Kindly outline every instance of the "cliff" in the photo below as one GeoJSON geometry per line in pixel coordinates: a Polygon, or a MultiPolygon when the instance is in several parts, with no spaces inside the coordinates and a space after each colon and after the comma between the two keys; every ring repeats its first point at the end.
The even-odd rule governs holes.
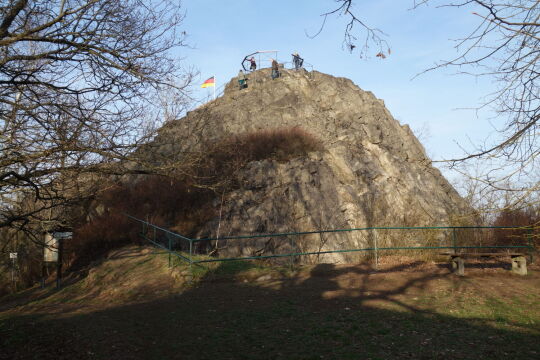
{"type": "MultiPolygon", "coordinates": [[[[352,81],[317,72],[283,70],[280,78],[271,80],[269,69],[262,69],[249,75],[248,88],[240,90],[235,77],[226,86],[223,96],[189,113],[184,118],[168,123],[161,129],[156,141],[165,144],[161,150],[165,154],[173,147],[201,151],[205,142],[225,139],[234,135],[272,129],[299,127],[313,135],[321,141],[323,149],[285,162],[271,159],[250,162],[236,173],[238,187],[213,202],[218,214],[221,207],[221,217],[217,216],[202,227],[197,234],[201,237],[215,237],[219,226],[221,236],[246,234],[380,226],[406,226],[449,225],[454,215],[467,211],[464,201],[437,169],[433,167],[422,146],[407,125],[403,125],[393,118],[380,99],[356,86],[352,81]]],[[[265,254],[290,250],[290,246],[306,251],[368,246],[373,236],[361,232],[329,235],[322,238],[306,237],[297,243],[265,239],[220,244],[220,255],[240,255],[265,254]]],[[[350,261],[354,255],[332,254],[324,257],[321,261],[350,261]]]]}

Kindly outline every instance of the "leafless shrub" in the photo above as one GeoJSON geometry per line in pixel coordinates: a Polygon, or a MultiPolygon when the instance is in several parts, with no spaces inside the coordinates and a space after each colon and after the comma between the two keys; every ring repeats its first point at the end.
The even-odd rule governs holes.
{"type": "Polygon", "coordinates": [[[236,173],[249,162],[270,159],[278,161],[286,161],[292,158],[305,155],[309,152],[322,149],[321,143],[313,136],[299,128],[283,128],[285,129],[265,130],[237,135],[204,146],[209,150],[184,174],[176,177],[148,176],[131,181],[116,184],[100,194],[96,202],[102,210],[89,222],[82,224],[75,232],[72,250],[77,266],[81,266],[101,256],[110,250],[127,244],[139,242],[137,225],[126,217],[125,213],[143,219],[160,226],[168,227],[186,236],[193,236],[199,228],[217,214],[212,202],[223,194],[234,189],[239,185],[235,180],[236,173]]]}
{"type": "Polygon", "coordinates": [[[492,245],[501,245],[505,246],[510,245],[525,245],[530,240],[535,242],[540,233],[540,218],[539,209],[534,207],[528,207],[523,209],[504,209],[496,216],[493,222],[492,226],[503,227],[507,226],[510,227],[521,226],[524,228],[516,229],[494,229],[490,232],[487,244],[492,245]]]}

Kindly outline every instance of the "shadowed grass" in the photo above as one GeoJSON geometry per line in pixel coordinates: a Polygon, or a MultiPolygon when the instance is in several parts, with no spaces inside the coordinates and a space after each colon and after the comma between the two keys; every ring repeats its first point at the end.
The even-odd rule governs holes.
{"type": "MultiPolygon", "coordinates": [[[[472,270],[467,278],[456,277],[436,265],[388,266],[375,271],[368,264],[350,265],[321,264],[292,270],[288,268],[275,269],[253,261],[207,264],[190,287],[177,287],[160,279],[168,273],[175,275],[167,266],[167,253],[152,253],[141,257],[111,258],[98,267],[90,279],[100,286],[109,301],[106,305],[71,308],[72,304],[51,301],[30,311],[21,309],[0,313],[0,359],[114,359],[322,359],[505,359],[510,357],[522,359],[537,359],[540,352],[540,279],[533,268],[530,276],[520,277],[501,270],[472,270]],[[146,283],[132,282],[135,286],[162,284],[138,302],[122,303],[123,297],[107,288],[121,286],[123,277],[134,280],[145,273],[146,283]],[[154,291],[177,289],[170,295],[151,297],[154,291]],[[147,267],[153,261],[162,268],[151,273],[147,267]]],[[[84,284],[64,290],[83,298],[83,292],[92,292],[94,282],[84,284]]]]}

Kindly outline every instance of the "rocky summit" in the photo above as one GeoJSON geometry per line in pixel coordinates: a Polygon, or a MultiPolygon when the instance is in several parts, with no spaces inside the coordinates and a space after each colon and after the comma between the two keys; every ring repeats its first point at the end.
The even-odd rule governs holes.
{"type": "MultiPolygon", "coordinates": [[[[160,131],[157,141],[176,144],[185,149],[198,149],[203,141],[225,139],[234,135],[271,129],[299,127],[320,140],[323,149],[284,162],[270,159],[250,162],[236,173],[239,186],[214,202],[217,215],[197,232],[202,237],[229,236],[233,235],[390,226],[442,226],[452,224],[454,217],[468,210],[464,201],[437,169],[433,167],[423,147],[408,126],[400,124],[371,92],[362,90],[350,80],[316,72],[282,70],[279,78],[272,80],[268,68],[248,74],[248,87],[240,90],[237,78],[233,78],[226,86],[222,96],[187,114],[184,118],[167,123],[160,131]]],[[[218,246],[221,256],[267,255],[278,252],[295,251],[320,251],[338,249],[369,247],[373,241],[373,233],[366,231],[297,237],[294,242],[283,239],[222,240],[218,246]]],[[[351,261],[358,255],[344,253],[319,256],[308,261],[351,261]]],[[[393,237],[395,244],[402,235],[397,234],[393,237]]]]}

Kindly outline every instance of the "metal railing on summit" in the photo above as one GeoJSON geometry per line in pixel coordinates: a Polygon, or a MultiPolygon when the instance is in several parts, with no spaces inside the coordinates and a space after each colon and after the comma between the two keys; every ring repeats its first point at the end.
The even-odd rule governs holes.
{"type": "Polygon", "coordinates": [[[285,69],[292,70],[299,70],[304,69],[308,72],[311,73],[313,70],[313,65],[304,61],[302,65],[299,69],[296,69],[294,63],[292,62],[286,62],[282,63],[285,69]]]}

